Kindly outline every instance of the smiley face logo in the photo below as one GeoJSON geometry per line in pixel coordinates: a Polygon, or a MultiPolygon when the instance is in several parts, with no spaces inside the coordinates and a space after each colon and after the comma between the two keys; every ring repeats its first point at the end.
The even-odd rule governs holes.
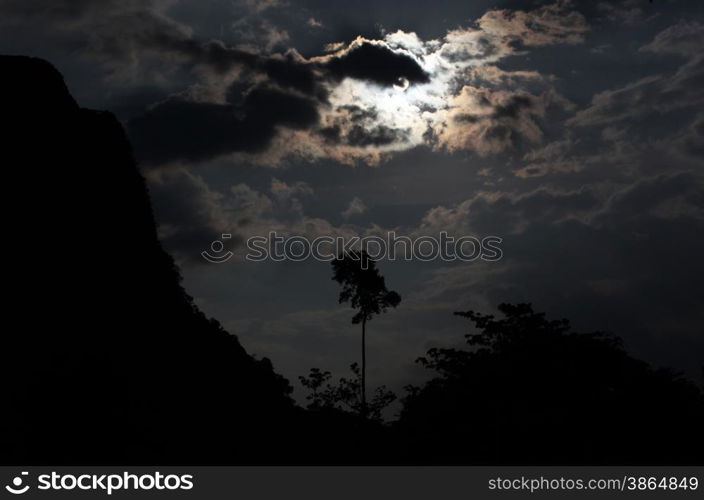
{"type": "Polygon", "coordinates": [[[223,242],[222,240],[228,240],[232,238],[232,234],[221,234],[221,240],[215,240],[211,244],[210,250],[213,252],[205,251],[201,252],[201,256],[207,261],[213,263],[222,263],[228,261],[234,254],[230,251],[225,251],[223,242]]]}
{"type": "Polygon", "coordinates": [[[7,491],[13,494],[17,495],[26,493],[30,489],[29,484],[22,487],[23,481],[23,476],[27,476],[29,472],[22,471],[20,476],[16,476],[12,481],[12,485],[6,485],[5,487],[7,491]]]}

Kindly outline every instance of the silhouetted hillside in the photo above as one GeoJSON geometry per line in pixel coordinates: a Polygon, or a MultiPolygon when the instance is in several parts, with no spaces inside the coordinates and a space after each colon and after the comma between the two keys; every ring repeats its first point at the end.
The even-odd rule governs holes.
{"type": "Polygon", "coordinates": [[[205,318],[179,284],[180,276],[173,262],[159,244],[145,184],[136,167],[122,127],[110,113],[80,109],[67,91],[61,75],[48,63],[31,57],[0,57],[3,120],[10,131],[3,153],[6,228],[4,242],[5,259],[2,367],[3,419],[1,448],[4,463],[130,462],[274,462],[286,460],[286,425],[294,421],[289,382],[275,373],[268,360],[255,360],[216,321],[205,318]]]}
{"type": "Polygon", "coordinates": [[[411,388],[397,426],[403,441],[411,446],[413,455],[426,456],[431,463],[596,464],[692,464],[704,461],[704,399],[695,385],[669,370],[657,370],[627,354],[618,338],[601,333],[574,333],[566,320],[548,321],[542,313],[535,313],[529,304],[502,304],[499,308],[503,316],[498,318],[470,311],[456,314],[470,319],[474,326],[466,336],[468,350],[433,348],[419,362],[433,372],[434,377],[421,387],[411,388]]]}

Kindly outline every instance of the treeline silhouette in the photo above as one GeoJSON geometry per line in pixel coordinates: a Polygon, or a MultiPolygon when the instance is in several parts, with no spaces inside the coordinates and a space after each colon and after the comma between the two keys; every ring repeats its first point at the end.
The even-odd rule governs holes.
{"type": "MultiPolygon", "coordinates": [[[[402,396],[399,417],[388,424],[381,420],[382,411],[395,397],[383,388],[365,401],[362,370],[353,366],[353,376],[333,384],[330,374],[320,369],[303,378],[311,393],[306,410],[295,404],[290,383],[274,371],[269,360],[250,357],[234,337],[200,311],[181,287],[178,269],[160,245],[145,183],[137,168],[122,127],[110,113],[81,109],[70,96],[59,73],[44,60],[2,55],[0,87],[4,122],[9,133],[5,138],[5,307],[1,351],[3,412],[0,448],[4,464],[140,464],[213,464],[556,463],[702,463],[704,407],[701,390],[675,373],[655,369],[629,356],[614,336],[572,333],[565,321],[549,321],[526,305],[501,305],[502,319],[471,312],[461,313],[474,324],[466,349],[431,349],[419,362],[428,369],[429,381],[402,396]]],[[[371,315],[399,302],[376,277],[378,308],[369,309],[371,315]]]]}
{"type": "MultiPolygon", "coordinates": [[[[416,361],[430,372],[430,379],[421,386],[406,386],[399,416],[386,426],[385,445],[394,450],[393,460],[399,463],[455,464],[460,463],[567,464],[701,463],[704,459],[704,399],[699,388],[681,375],[666,369],[656,369],[628,355],[619,338],[604,332],[574,333],[567,320],[548,320],[544,313],[535,312],[530,304],[500,304],[501,317],[470,311],[454,313],[471,321],[465,348],[433,348],[416,361]]],[[[359,431],[362,442],[382,420],[383,412],[397,397],[384,386],[377,388],[371,401],[365,404],[364,377],[356,363],[351,366],[353,377],[333,382],[332,373],[314,367],[300,382],[309,390],[307,410],[329,416],[357,416],[362,422],[359,431]]],[[[362,252],[333,261],[333,279],[348,283],[339,299],[389,294],[377,267],[362,252]],[[346,280],[340,280],[340,269],[345,269],[346,280]],[[365,275],[366,279],[349,279],[365,275]]],[[[363,301],[351,301],[358,319],[365,309],[363,301]]]]}
{"type": "Polygon", "coordinates": [[[439,452],[445,462],[536,463],[630,464],[701,463],[704,459],[704,401],[698,387],[678,374],[662,369],[657,370],[627,354],[618,338],[601,332],[574,333],[566,320],[547,320],[544,314],[534,312],[530,304],[500,304],[501,319],[471,311],[455,313],[470,320],[472,327],[466,337],[467,349],[432,348],[418,362],[435,374],[423,387],[409,387],[397,425],[399,432],[423,455],[439,452]]]}

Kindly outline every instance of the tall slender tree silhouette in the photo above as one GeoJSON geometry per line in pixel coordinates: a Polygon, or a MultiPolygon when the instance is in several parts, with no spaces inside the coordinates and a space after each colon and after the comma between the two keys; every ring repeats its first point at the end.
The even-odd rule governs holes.
{"type": "Polygon", "coordinates": [[[352,324],[362,324],[362,351],[361,374],[361,417],[366,418],[367,414],[366,391],[366,323],[372,319],[374,315],[384,312],[390,307],[396,307],[401,301],[401,297],[397,292],[388,290],[385,283],[385,279],[380,273],[376,266],[376,262],[363,251],[351,251],[342,255],[332,262],[333,274],[332,279],[338,282],[342,287],[339,297],[339,304],[348,302],[357,312],[352,318],[352,324]]]}

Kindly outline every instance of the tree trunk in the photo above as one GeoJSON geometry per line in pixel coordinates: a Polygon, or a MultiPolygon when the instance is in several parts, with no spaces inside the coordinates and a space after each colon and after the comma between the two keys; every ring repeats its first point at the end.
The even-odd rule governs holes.
{"type": "Polygon", "coordinates": [[[364,420],[367,416],[366,391],[366,323],[366,318],[363,318],[362,325],[362,354],[361,377],[361,415],[364,420]]]}

